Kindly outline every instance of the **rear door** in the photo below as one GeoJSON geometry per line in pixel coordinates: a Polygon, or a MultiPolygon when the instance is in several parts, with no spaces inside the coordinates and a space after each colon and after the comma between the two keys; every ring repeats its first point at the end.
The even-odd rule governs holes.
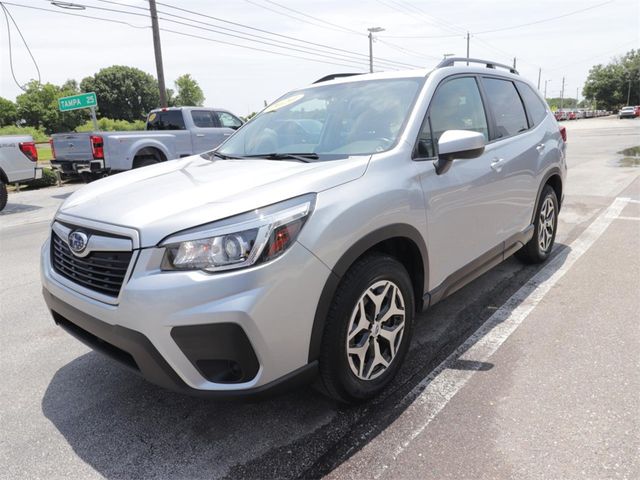
{"type": "MultiPolygon", "coordinates": [[[[522,98],[514,81],[503,77],[482,76],[481,83],[492,120],[491,143],[486,147],[485,154],[490,156],[494,187],[499,193],[494,208],[494,214],[499,223],[499,230],[506,241],[521,233],[531,224],[532,214],[537,193],[536,179],[540,163],[540,156],[544,154],[546,142],[550,140],[546,135],[548,130],[540,126],[541,119],[539,109],[535,114],[539,124],[533,125],[526,112],[522,98]]],[[[542,111],[542,120],[546,116],[546,112],[542,111]]]]}
{"type": "Polygon", "coordinates": [[[148,116],[146,128],[149,131],[161,131],[172,135],[172,137],[164,139],[158,138],[166,146],[169,151],[174,151],[177,158],[187,156],[192,154],[192,143],[191,134],[187,131],[183,115],[183,110],[179,109],[169,109],[165,110],[160,110],[152,112],[148,116]],[[172,141],[173,145],[167,143],[172,141]]]}

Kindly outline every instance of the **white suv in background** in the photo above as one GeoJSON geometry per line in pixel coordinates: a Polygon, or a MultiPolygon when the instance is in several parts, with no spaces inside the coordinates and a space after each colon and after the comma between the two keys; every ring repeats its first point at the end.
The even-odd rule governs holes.
{"type": "Polygon", "coordinates": [[[456,65],[469,60],[448,58],[433,69],[324,78],[310,86],[286,94],[247,123],[216,150],[128,172],[87,185],[66,200],[53,221],[51,234],[42,249],[43,294],[56,323],[83,341],[159,385],[192,394],[219,396],[254,394],[313,379],[324,392],[343,402],[363,401],[379,393],[395,376],[410,345],[414,317],[514,253],[525,262],[543,262],[552,250],[564,188],[566,135],[535,88],[509,67],[472,58],[473,67],[456,65]]]}

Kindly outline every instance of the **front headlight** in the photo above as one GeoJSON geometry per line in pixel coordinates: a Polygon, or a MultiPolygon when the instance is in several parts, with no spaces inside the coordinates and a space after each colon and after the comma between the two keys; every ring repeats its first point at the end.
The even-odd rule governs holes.
{"type": "Polygon", "coordinates": [[[176,234],[160,243],[166,249],[161,266],[161,270],[203,270],[209,272],[215,272],[246,267],[271,260],[281,255],[292,245],[313,209],[315,202],[315,194],[309,194],[259,209],[224,220],[176,234]]]}

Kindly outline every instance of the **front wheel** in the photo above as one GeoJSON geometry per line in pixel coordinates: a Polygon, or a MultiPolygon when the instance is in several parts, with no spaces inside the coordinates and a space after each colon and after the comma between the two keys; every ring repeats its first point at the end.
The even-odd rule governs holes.
{"type": "Polygon", "coordinates": [[[545,185],[537,208],[534,222],[534,234],[530,241],[521,249],[516,252],[515,256],[524,263],[542,263],[547,259],[552,249],[555,239],[557,227],[559,206],[557,197],[553,188],[549,185],[545,185]]]}
{"type": "Polygon", "coordinates": [[[323,338],[320,361],[321,388],[324,392],[335,399],[347,403],[355,403],[369,399],[377,395],[392,381],[404,359],[410,343],[415,306],[415,301],[411,280],[404,266],[394,258],[383,254],[371,254],[357,261],[344,276],[338,287],[330,308],[323,338]]]}

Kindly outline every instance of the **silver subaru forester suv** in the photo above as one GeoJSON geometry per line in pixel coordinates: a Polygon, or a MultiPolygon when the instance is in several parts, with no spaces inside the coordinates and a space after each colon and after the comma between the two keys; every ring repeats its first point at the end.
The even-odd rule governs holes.
{"type": "Polygon", "coordinates": [[[57,325],[160,386],[209,397],[256,394],[315,380],[322,391],[343,402],[359,402],[375,396],[394,378],[409,347],[415,316],[514,253],[524,262],[542,262],[549,256],[554,242],[565,177],[565,134],[534,87],[511,68],[491,62],[450,58],[431,70],[329,77],[283,96],[246,124],[216,150],[119,174],[85,186],[66,200],[55,216],[50,236],[43,247],[41,264],[44,297],[57,325]]]}

